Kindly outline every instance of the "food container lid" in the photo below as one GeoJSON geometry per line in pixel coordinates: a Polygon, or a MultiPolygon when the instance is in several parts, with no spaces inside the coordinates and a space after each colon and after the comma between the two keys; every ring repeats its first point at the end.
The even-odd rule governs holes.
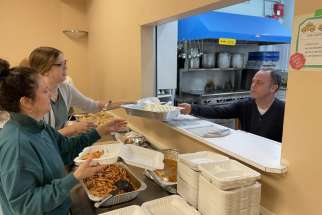
{"type": "Polygon", "coordinates": [[[179,157],[179,162],[182,162],[189,166],[192,169],[196,171],[199,171],[199,165],[202,164],[209,163],[213,163],[225,161],[229,160],[229,158],[225,156],[215,153],[208,151],[202,151],[200,152],[184,154],[180,154],[179,157]]]}
{"type": "Polygon", "coordinates": [[[219,188],[224,190],[236,188],[250,185],[256,182],[256,180],[260,179],[260,173],[259,173],[252,169],[234,160],[225,161],[216,163],[201,164],[199,167],[202,175],[210,182],[215,185],[219,188]]]}
{"type": "Polygon", "coordinates": [[[164,157],[163,153],[149,149],[144,148],[139,146],[128,144],[127,145],[123,145],[120,153],[120,157],[124,160],[125,163],[138,167],[150,170],[161,169],[165,168],[164,167],[164,162],[163,164],[164,157]]]}
{"type": "Polygon", "coordinates": [[[180,196],[176,195],[172,195],[170,196],[161,198],[150,201],[143,203],[142,207],[147,214],[154,215],[162,215],[166,214],[177,215],[200,215],[200,213],[195,209],[191,206],[186,203],[180,196]]]}

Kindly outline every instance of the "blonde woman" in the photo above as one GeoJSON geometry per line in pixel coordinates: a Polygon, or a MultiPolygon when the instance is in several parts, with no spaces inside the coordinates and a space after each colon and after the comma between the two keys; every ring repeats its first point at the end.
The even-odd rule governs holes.
{"type": "Polygon", "coordinates": [[[44,116],[45,121],[55,128],[61,133],[66,136],[70,136],[84,132],[95,126],[93,123],[87,122],[79,122],[72,125],[66,126],[66,123],[68,119],[68,113],[71,107],[76,107],[81,109],[86,112],[97,112],[101,110],[105,107],[109,109],[117,108],[123,103],[110,103],[112,102],[105,103],[100,101],[96,101],[84,95],[80,92],[72,85],[66,82],[67,72],[67,61],[63,53],[58,49],[50,47],[39,47],[31,52],[29,59],[29,66],[34,69],[42,75],[47,78],[47,82],[51,92],[51,109],[49,113],[44,116]]]}

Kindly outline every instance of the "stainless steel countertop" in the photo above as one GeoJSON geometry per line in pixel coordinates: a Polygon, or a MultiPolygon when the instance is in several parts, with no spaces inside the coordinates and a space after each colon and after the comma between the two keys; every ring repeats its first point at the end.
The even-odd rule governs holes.
{"type": "Polygon", "coordinates": [[[114,206],[102,208],[95,208],[93,202],[90,201],[81,185],[76,186],[71,192],[72,205],[71,209],[72,211],[72,215],[94,215],[110,211],[116,209],[132,205],[140,205],[145,202],[148,201],[166,196],[171,195],[166,191],[164,190],[151,180],[144,175],[144,169],[139,168],[128,165],[131,171],[147,185],[147,189],[139,194],[134,200],[114,206]]]}

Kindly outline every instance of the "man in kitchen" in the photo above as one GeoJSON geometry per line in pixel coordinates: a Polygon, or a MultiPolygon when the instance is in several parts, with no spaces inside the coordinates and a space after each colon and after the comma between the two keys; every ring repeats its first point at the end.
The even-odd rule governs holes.
{"type": "Polygon", "coordinates": [[[233,118],[239,118],[242,130],[280,142],[282,141],[284,111],[285,103],[274,97],[279,88],[281,83],[281,77],[274,71],[270,69],[262,69],[256,73],[252,80],[251,89],[251,98],[240,100],[234,103],[224,106],[192,105],[184,103],[178,105],[184,109],[180,111],[184,114],[191,114],[208,118],[228,119],[233,118]]]}

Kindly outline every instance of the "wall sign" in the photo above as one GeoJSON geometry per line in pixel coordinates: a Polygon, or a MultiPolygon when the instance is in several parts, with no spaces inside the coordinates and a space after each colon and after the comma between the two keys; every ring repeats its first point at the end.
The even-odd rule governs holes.
{"type": "Polygon", "coordinates": [[[228,38],[219,38],[219,44],[222,45],[226,45],[235,46],[236,44],[236,39],[228,38]]]}
{"type": "Polygon", "coordinates": [[[290,66],[294,69],[298,70],[306,67],[317,68],[322,68],[322,10],[318,10],[313,17],[308,17],[304,18],[300,22],[297,35],[296,46],[296,51],[290,58],[290,66]]]}

